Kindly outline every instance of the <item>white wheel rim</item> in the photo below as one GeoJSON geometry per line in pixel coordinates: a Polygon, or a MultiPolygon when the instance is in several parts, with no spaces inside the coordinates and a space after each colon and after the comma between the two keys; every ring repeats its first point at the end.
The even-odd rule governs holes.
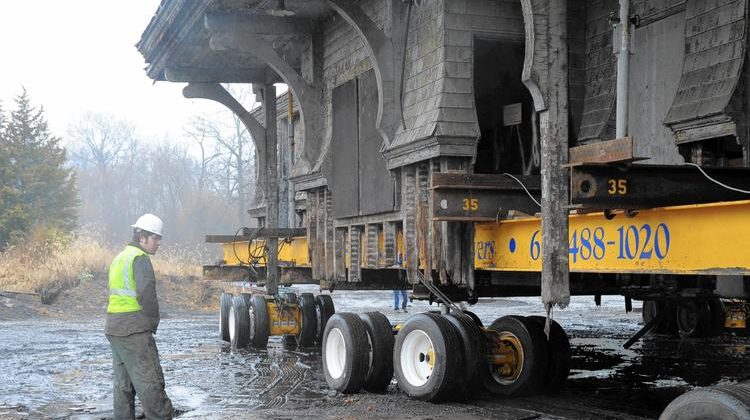
{"type": "Polygon", "coordinates": [[[337,328],[331,329],[325,343],[325,363],[328,371],[332,378],[337,379],[343,375],[346,362],[346,344],[342,332],[337,328]]]}
{"type": "Polygon", "coordinates": [[[235,334],[235,325],[234,308],[230,306],[228,315],[229,331],[230,341],[234,341],[235,334]]]}
{"type": "Polygon", "coordinates": [[[415,330],[408,333],[402,344],[400,352],[400,367],[405,380],[410,384],[414,386],[423,386],[429,379],[433,370],[434,362],[429,359],[435,356],[434,346],[428,335],[421,330],[415,330]]]}

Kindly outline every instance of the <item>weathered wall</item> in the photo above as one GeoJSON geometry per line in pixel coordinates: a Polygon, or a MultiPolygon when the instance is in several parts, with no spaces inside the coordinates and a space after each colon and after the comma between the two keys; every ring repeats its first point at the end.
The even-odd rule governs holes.
{"type": "Polygon", "coordinates": [[[652,158],[646,163],[667,164],[680,164],[683,160],[678,152],[673,132],[663,123],[674,98],[680,78],[682,66],[685,20],[683,11],[640,26],[634,32],[634,52],[631,56],[629,86],[629,133],[634,139],[634,155],[652,158]]]}
{"type": "Polygon", "coordinates": [[[442,110],[435,135],[479,137],[473,89],[467,91],[463,89],[465,86],[474,87],[474,39],[478,37],[524,43],[524,29],[520,1],[488,1],[472,0],[463,2],[449,1],[445,3],[445,57],[446,75],[444,81],[445,86],[440,103],[442,110]]]}
{"type": "MultiPolygon", "coordinates": [[[[324,124],[324,130],[323,141],[317,161],[313,162],[313,170],[321,170],[327,175],[331,174],[330,148],[332,133],[332,116],[331,101],[333,88],[355,78],[373,67],[363,40],[358,35],[354,28],[350,25],[339,15],[334,15],[323,24],[323,28],[320,34],[322,38],[322,50],[319,55],[313,56],[307,52],[303,56],[302,68],[309,72],[312,67],[308,60],[322,60],[323,100],[321,105],[324,124]]],[[[358,3],[365,13],[375,22],[378,27],[389,33],[390,29],[389,11],[388,4],[385,0],[374,0],[358,3]]]]}
{"type": "MultiPolygon", "coordinates": [[[[294,211],[294,188],[288,180],[293,163],[292,152],[292,146],[289,141],[288,110],[288,92],[276,97],[277,119],[277,138],[278,144],[277,163],[279,184],[279,228],[295,227],[297,223],[294,211]]],[[[265,212],[257,209],[264,209],[265,199],[260,194],[256,194],[256,202],[251,205],[250,213],[252,217],[265,217],[265,212]]],[[[265,113],[261,105],[251,111],[251,115],[260,122],[264,121],[265,113]]],[[[257,167],[258,158],[256,149],[256,179],[260,179],[258,174],[265,169],[257,167]]],[[[297,106],[295,102],[293,111],[297,122],[299,122],[297,106]]],[[[295,140],[299,134],[298,124],[295,124],[295,140]]],[[[295,149],[294,154],[298,155],[299,151],[295,149]]]]}
{"type": "Polygon", "coordinates": [[[610,121],[613,115],[616,85],[616,60],[612,52],[612,28],[607,18],[610,12],[617,9],[617,0],[595,0],[590,2],[586,11],[585,32],[585,95],[583,113],[578,138],[579,142],[614,138],[614,126],[610,121]]]}
{"type": "MultiPolygon", "coordinates": [[[[736,134],[745,135],[741,127],[746,119],[743,112],[735,113],[735,104],[742,102],[742,76],[741,68],[745,60],[746,28],[746,0],[736,0],[717,2],[702,0],[640,0],[631,2],[631,16],[635,17],[629,80],[629,135],[634,138],[634,155],[651,158],[645,163],[666,164],[679,164],[684,161],[678,152],[677,144],[736,134]]],[[[586,92],[579,138],[580,142],[614,139],[615,114],[614,107],[616,83],[616,58],[612,53],[612,28],[607,19],[609,12],[617,10],[617,0],[599,0],[590,2],[586,12],[586,63],[585,74],[586,92]]]]}
{"type": "MultiPolygon", "coordinates": [[[[402,106],[403,110],[402,122],[406,126],[401,126],[398,130],[390,148],[394,149],[409,143],[419,138],[424,138],[434,133],[438,110],[439,95],[442,90],[442,75],[445,71],[444,64],[444,57],[445,53],[443,47],[444,35],[441,30],[444,17],[442,0],[425,0],[420,7],[413,6],[409,22],[403,85],[404,89],[402,106]]],[[[464,86],[464,90],[470,90],[470,86],[464,86]]]]}
{"type": "Polygon", "coordinates": [[[524,28],[520,2],[516,1],[495,1],[470,0],[465,2],[459,1],[447,1],[445,5],[445,67],[444,88],[440,100],[441,111],[434,136],[479,137],[473,89],[464,92],[463,86],[473,87],[474,73],[474,41],[476,37],[512,41],[522,44],[524,39],[524,28]]]}
{"type": "Polygon", "coordinates": [[[586,65],[586,25],[581,23],[585,21],[587,0],[568,0],[568,54],[569,60],[568,64],[569,74],[569,108],[571,125],[570,126],[570,145],[574,146],[578,137],[582,117],[586,87],[585,81],[586,65]]]}
{"type": "MultiPolygon", "coordinates": [[[[441,155],[472,157],[475,152],[475,143],[480,134],[476,114],[473,87],[473,40],[477,37],[512,40],[523,44],[524,28],[520,2],[516,0],[499,1],[481,0],[425,0],[419,6],[413,5],[408,23],[405,64],[403,80],[396,74],[396,83],[403,85],[401,124],[388,148],[390,169],[441,155]]],[[[357,77],[373,67],[364,43],[355,30],[339,15],[334,15],[323,23],[321,51],[315,58],[308,51],[303,56],[303,73],[311,71],[313,59],[322,60],[322,82],[323,98],[321,106],[324,123],[323,143],[317,160],[311,163],[312,171],[322,171],[328,179],[332,175],[330,154],[332,131],[331,93],[333,88],[357,77]]],[[[390,2],[381,0],[357,3],[386,35],[390,35],[390,2]]]]}
{"type": "Polygon", "coordinates": [[[474,70],[473,45],[475,37],[512,40],[522,43],[524,38],[524,28],[519,1],[456,0],[448,1],[425,1],[422,6],[413,8],[409,31],[404,86],[403,121],[405,125],[398,130],[391,146],[390,160],[389,167],[413,163],[442,155],[472,157],[475,152],[476,140],[480,135],[475,106],[473,74],[474,70]]]}
{"type": "Polygon", "coordinates": [[[675,98],[665,120],[676,132],[678,143],[692,142],[712,137],[736,135],[735,121],[730,121],[728,108],[740,81],[743,64],[746,60],[747,34],[747,0],[722,1],[688,0],[685,5],[685,27],[684,58],[681,77],[675,98]]]}

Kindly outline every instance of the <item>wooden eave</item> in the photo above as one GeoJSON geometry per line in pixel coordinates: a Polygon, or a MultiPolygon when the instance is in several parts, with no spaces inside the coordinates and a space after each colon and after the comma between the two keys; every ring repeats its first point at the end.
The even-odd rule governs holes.
{"type": "MultiPolygon", "coordinates": [[[[258,82],[279,82],[279,78],[263,61],[251,55],[230,51],[213,51],[209,45],[211,34],[206,27],[206,15],[213,13],[255,18],[267,25],[268,16],[264,10],[270,5],[266,0],[163,0],[136,46],[147,62],[146,73],[154,81],[247,83],[258,82]]],[[[294,68],[299,70],[302,52],[306,45],[306,34],[261,34],[262,38],[270,45],[294,68]]],[[[315,23],[333,13],[323,1],[286,0],[287,9],[296,11],[296,15],[288,20],[306,20],[315,23]]]]}

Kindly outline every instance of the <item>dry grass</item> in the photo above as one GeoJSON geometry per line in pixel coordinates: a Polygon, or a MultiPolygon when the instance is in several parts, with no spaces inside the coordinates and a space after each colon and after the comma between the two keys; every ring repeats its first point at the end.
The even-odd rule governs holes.
{"type": "Polygon", "coordinates": [[[70,241],[43,240],[38,241],[31,238],[26,243],[17,245],[7,250],[0,255],[0,290],[39,294],[43,302],[51,301],[59,291],[72,287],[93,278],[95,274],[107,269],[113,253],[97,241],[86,238],[77,238],[70,241]]]}
{"type": "MultiPolygon", "coordinates": [[[[39,294],[43,303],[51,303],[61,291],[82,285],[95,278],[105,278],[111,261],[120,249],[112,249],[100,241],[85,235],[73,238],[36,238],[32,235],[27,242],[10,248],[0,254],[0,291],[7,291],[39,294]]],[[[193,281],[201,277],[200,256],[192,255],[186,250],[171,249],[167,248],[152,258],[157,281],[178,281],[183,284],[187,279],[198,288],[203,289],[199,282],[193,281]]]]}
{"type": "Polygon", "coordinates": [[[190,277],[197,278],[202,276],[201,259],[200,255],[193,253],[190,249],[182,247],[167,246],[159,249],[155,255],[151,257],[155,272],[158,277],[179,277],[183,278],[190,277]]]}

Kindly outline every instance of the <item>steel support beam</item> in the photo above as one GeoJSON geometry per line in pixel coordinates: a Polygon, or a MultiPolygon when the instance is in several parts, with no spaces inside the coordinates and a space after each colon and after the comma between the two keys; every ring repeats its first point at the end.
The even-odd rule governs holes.
{"type": "Polygon", "coordinates": [[[541,198],[540,176],[520,176],[516,178],[522,183],[502,175],[434,173],[432,180],[433,187],[432,196],[432,204],[433,220],[440,221],[465,221],[472,222],[501,220],[507,218],[510,211],[516,211],[527,214],[534,214],[541,210],[539,205],[532,200],[529,194],[538,202],[541,198]]]}
{"type": "Polygon", "coordinates": [[[307,228],[280,228],[276,229],[266,228],[258,228],[254,229],[250,228],[245,228],[240,235],[205,235],[205,243],[225,243],[243,241],[247,241],[260,238],[276,237],[277,238],[302,237],[306,235],[307,228]]]}
{"type": "MultiPolygon", "coordinates": [[[[665,165],[641,165],[623,166],[601,165],[580,165],[571,168],[571,204],[589,209],[633,209],[650,208],[686,204],[694,204],[748,199],[749,195],[727,189],[710,180],[697,167],[684,165],[669,166],[665,165]]],[[[750,168],[703,168],[711,178],[728,186],[748,191],[750,187],[750,168]]]]}

